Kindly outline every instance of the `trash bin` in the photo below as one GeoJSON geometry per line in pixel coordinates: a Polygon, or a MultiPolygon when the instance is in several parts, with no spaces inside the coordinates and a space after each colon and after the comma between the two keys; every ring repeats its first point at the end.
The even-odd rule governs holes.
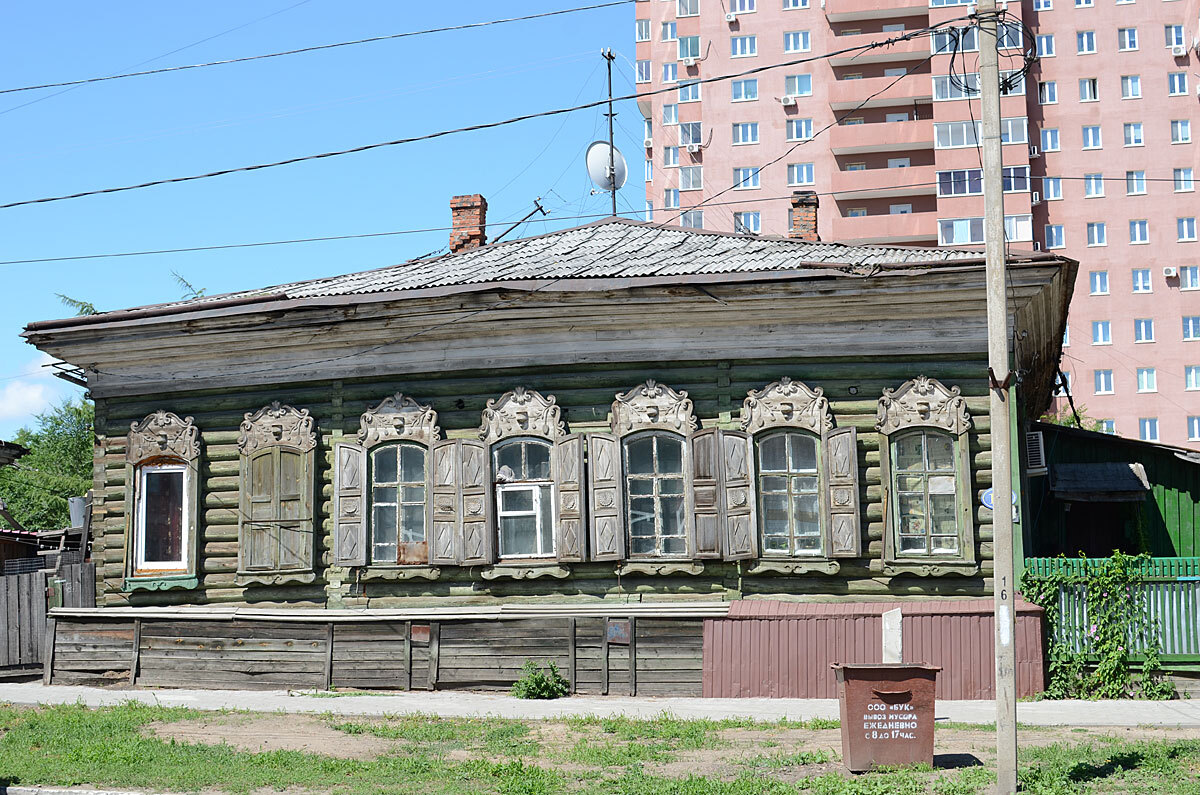
{"type": "Polygon", "coordinates": [[[919,664],[886,663],[882,664],[834,664],[838,686],[844,764],[851,772],[864,772],[882,765],[903,765],[921,762],[932,764],[935,691],[936,676],[941,667],[919,664]]]}

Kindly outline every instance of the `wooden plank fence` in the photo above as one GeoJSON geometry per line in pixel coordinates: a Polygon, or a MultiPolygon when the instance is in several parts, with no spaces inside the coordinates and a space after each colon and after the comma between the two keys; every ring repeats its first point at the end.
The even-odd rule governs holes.
{"type": "MultiPolygon", "coordinates": [[[[0,577],[0,615],[3,619],[3,628],[0,632],[0,669],[37,666],[43,663],[43,650],[47,621],[47,575],[43,570],[0,577]]],[[[63,607],[91,607],[95,605],[95,567],[93,563],[81,563],[61,567],[63,607]]]]}

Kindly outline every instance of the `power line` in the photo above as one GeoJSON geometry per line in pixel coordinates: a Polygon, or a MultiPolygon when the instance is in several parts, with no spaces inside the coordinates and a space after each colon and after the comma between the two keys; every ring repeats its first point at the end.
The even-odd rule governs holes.
{"type": "MultiPolygon", "coordinates": [[[[277,167],[303,162],[340,156],[443,137],[451,135],[501,127],[524,121],[594,108],[608,104],[608,98],[579,105],[520,115],[503,120],[472,125],[316,154],[300,156],[272,162],[225,169],[188,176],[162,179],[130,185],[85,191],[69,194],[0,204],[0,209],[67,200],[89,196],[129,191],[161,185],[179,183],[277,167]]],[[[822,60],[851,52],[866,51],[892,45],[929,33],[933,28],[919,31],[911,31],[892,38],[846,48],[818,55],[756,67],[732,74],[716,76],[689,81],[697,84],[714,83],[781,68],[822,60]]],[[[677,90],[679,86],[665,86],[660,88],[613,98],[613,101],[625,101],[677,90]]],[[[950,20],[943,25],[968,19],[966,16],[950,20]]]]}
{"type": "Polygon", "coordinates": [[[0,89],[0,94],[4,94],[51,88],[74,86],[107,81],[247,62],[389,40],[446,32],[470,29],[555,16],[628,4],[638,0],[614,0],[604,3],[521,16],[413,31],[366,38],[230,59],[155,69],[68,81],[0,89]]]}

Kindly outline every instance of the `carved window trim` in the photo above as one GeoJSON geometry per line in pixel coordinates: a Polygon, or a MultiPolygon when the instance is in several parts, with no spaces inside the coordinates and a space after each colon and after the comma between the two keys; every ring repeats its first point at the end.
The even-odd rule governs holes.
{"type": "Polygon", "coordinates": [[[885,519],[883,562],[883,573],[887,575],[912,574],[927,576],[954,574],[970,575],[979,571],[976,553],[976,535],[972,486],[973,480],[969,443],[971,419],[959,387],[947,387],[936,379],[919,375],[895,389],[885,389],[878,402],[876,428],[880,435],[880,457],[885,519]],[[934,431],[951,437],[954,448],[955,501],[959,547],[959,555],[910,554],[900,555],[898,549],[899,520],[896,475],[894,468],[894,446],[897,439],[914,430],[934,431]]]}
{"type": "Polygon", "coordinates": [[[651,379],[622,394],[618,394],[611,408],[611,430],[619,438],[641,431],[658,430],[677,434],[685,438],[698,429],[699,425],[693,409],[693,404],[686,391],[677,391],[666,385],[658,383],[651,379]]]}
{"type": "Polygon", "coordinates": [[[518,386],[499,397],[488,400],[482,414],[482,422],[479,432],[479,438],[490,446],[501,440],[521,436],[539,437],[552,443],[567,434],[567,429],[561,418],[561,408],[557,405],[555,395],[543,396],[539,391],[518,386]]]}
{"type": "Polygon", "coordinates": [[[802,382],[784,377],[760,390],[750,390],[741,408],[741,429],[753,435],[768,430],[784,428],[795,428],[809,431],[820,437],[835,426],[828,402],[821,387],[811,388],[802,382]]]}
{"type": "Polygon", "coordinates": [[[139,421],[132,422],[126,439],[125,494],[125,575],[123,591],[176,589],[198,587],[200,466],[201,450],[199,430],[192,417],[182,418],[167,410],[158,410],[139,421]],[[138,564],[139,550],[144,548],[142,497],[146,475],[152,471],[183,471],[181,516],[183,564],[177,567],[149,567],[138,564]]]}

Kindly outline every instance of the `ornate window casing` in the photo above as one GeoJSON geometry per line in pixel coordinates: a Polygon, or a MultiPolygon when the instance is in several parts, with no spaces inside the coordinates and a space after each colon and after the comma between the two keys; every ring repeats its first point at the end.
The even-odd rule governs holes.
{"type": "Polygon", "coordinates": [[[770,561],[803,561],[799,568],[787,567],[789,573],[813,570],[834,573],[840,568],[832,559],[860,557],[862,533],[859,506],[859,488],[856,428],[834,428],[833,416],[822,390],[785,377],[759,390],[750,390],[741,410],[741,426],[751,439],[756,513],[756,537],[764,567],[770,561]]]}
{"type": "Polygon", "coordinates": [[[160,410],[131,425],[126,444],[126,539],[125,590],[144,589],[195,588],[198,584],[200,453],[199,431],[191,416],[183,419],[170,412],[160,410]]]}
{"type": "Polygon", "coordinates": [[[880,451],[882,480],[885,488],[884,574],[936,575],[951,573],[972,574],[977,572],[969,443],[970,417],[958,386],[947,387],[935,379],[920,376],[894,389],[885,389],[878,403],[876,427],[881,436],[880,451]]]}
{"type": "Polygon", "coordinates": [[[436,411],[398,392],[362,414],[360,418],[360,429],[354,442],[340,441],[334,444],[334,536],[332,542],[334,564],[344,566],[427,566],[430,560],[428,537],[431,482],[429,453],[440,433],[436,411]]]}
{"type": "Polygon", "coordinates": [[[312,582],[316,577],[313,569],[315,549],[313,493],[314,489],[314,454],[316,443],[313,418],[306,411],[276,402],[255,412],[245,414],[238,441],[240,453],[239,563],[237,580],[239,584],[276,584],[286,582],[312,582]]]}

